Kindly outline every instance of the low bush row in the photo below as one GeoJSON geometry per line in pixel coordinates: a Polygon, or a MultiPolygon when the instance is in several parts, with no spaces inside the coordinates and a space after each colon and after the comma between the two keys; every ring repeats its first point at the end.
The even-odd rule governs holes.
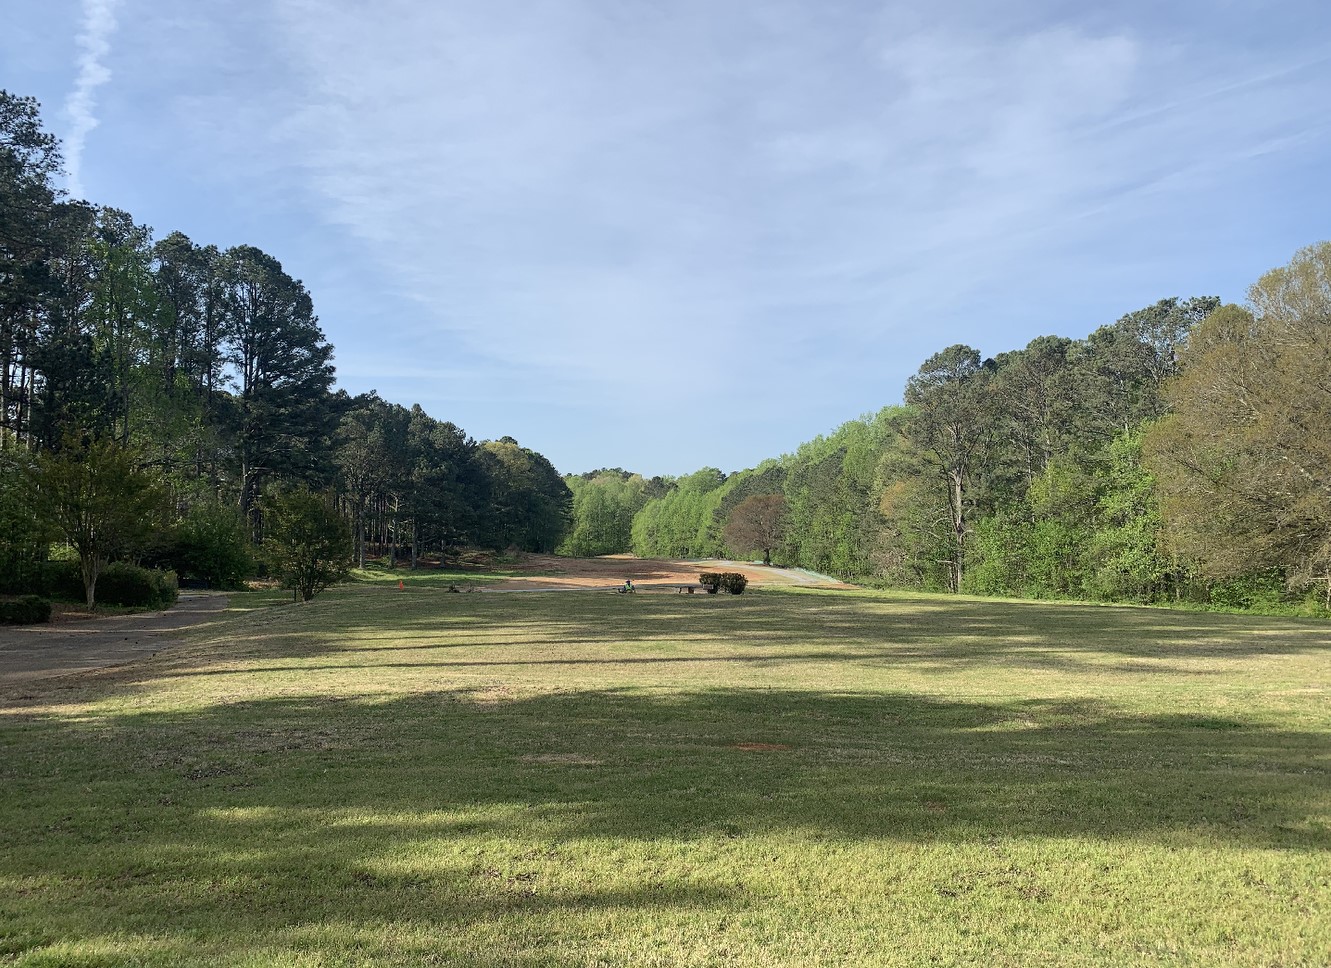
{"type": "MultiPolygon", "coordinates": [[[[104,568],[98,578],[95,593],[97,604],[144,608],[167,608],[177,600],[178,591],[176,572],[145,568],[126,563],[113,563],[104,568]]],[[[79,562],[74,560],[47,561],[22,590],[44,597],[70,601],[84,601],[85,593],[79,562]]]]}
{"type": "Polygon", "coordinates": [[[122,563],[116,563],[106,567],[99,577],[96,588],[96,598],[99,603],[124,606],[162,609],[174,604],[178,596],[178,579],[174,571],[144,568],[122,563]]]}

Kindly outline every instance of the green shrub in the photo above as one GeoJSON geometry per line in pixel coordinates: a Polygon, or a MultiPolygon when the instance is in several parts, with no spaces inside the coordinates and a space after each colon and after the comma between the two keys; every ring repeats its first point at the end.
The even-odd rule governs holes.
{"type": "Polygon", "coordinates": [[[45,561],[40,575],[31,590],[41,596],[66,601],[84,601],[85,595],[79,561],[75,559],[45,561]]]}
{"type": "Polygon", "coordinates": [[[748,579],[743,573],[720,573],[720,588],[731,594],[737,595],[742,594],[746,587],[748,579]]]}
{"type": "Polygon", "coordinates": [[[699,573],[699,582],[706,590],[708,594],[715,594],[721,590],[734,594],[741,594],[747,586],[747,577],[740,573],[699,573]]]}
{"type": "MultiPolygon", "coordinates": [[[[137,608],[168,608],[178,598],[178,581],[175,571],[145,568],[125,563],[111,563],[102,570],[96,583],[96,601],[100,604],[137,608]]],[[[80,565],[77,560],[53,560],[44,563],[29,590],[44,598],[83,603],[86,597],[80,565]]]]}
{"type": "Polygon", "coordinates": [[[1270,613],[1290,610],[1288,589],[1283,571],[1279,569],[1264,569],[1219,582],[1210,587],[1210,604],[1229,609],[1270,613]]]}
{"type": "Polygon", "coordinates": [[[0,624],[35,624],[49,622],[52,610],[51,601],[35,595],[26,595],[16,600],[0,601],[0,624]]]}
{"type": "Polygon", "coordinates": [[[244,578],[254,573],[255,563],[251,554],[243,520],[234,508],[218,504],[201,504],[191,509],[178,531],[176,546],[173,553],[174,562],[185,576],[205,582],[209,587],[239,588],[244,578]]]}
{"type": "Polygon", "coordinates": [[[107,566],[98,578],[96,586],[96,597],[99,604],[147,608],[167,608],[176,601],[178,593],[178,580],[175,572],[144,568],[124,563],[114,563],[107,566]]]}
{"type": "Polygon", "coordinates": [[[5,524],[0,520],[0,593],[19,594],[28,592],[40,585],[47,550],[47,546],[33,541],[26,535],[5,530],[5,524]]]}

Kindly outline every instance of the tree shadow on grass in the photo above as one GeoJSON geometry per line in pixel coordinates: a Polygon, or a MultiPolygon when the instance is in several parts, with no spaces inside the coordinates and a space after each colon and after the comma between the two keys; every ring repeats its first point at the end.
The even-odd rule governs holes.
{"type": "MultiPolygon", "coordinates": [[[[681,915],[743,908],[744,844],[767,840],[932,845],[1060,838],[1326,852],[1331,846],[1325,733],[1273,728],[1234,716],[1133,714],[1101,701],[1038,700],[967,702],[900,694],[873,695],[791,690],[717,689],[658,695],[623,688],[506,699],[467,690],[442,690],[403,697],[276,697],[180,712],[133,712],[78,718],[48,713],[11,714],[2,728],[0,877],[21,888],[0,904],[0,914],[23,926],[4,943],[16,954],[114,925],[117,936],[252,938],[254,946],[320,947],[312,938],[334,923],[351,933],[338,949],[374,958],[391,933],[395,956],[410,962],[413,948],[511,923],[538,950],[565,920],[649,909],[681,915]],[[692,868],[651,868],[633,844],[700,852],[692,868]]],[[[559,964],[549,956],[492,952],[495,964],[559,964]]]]}
{"type": "Polygon", "coordinates": [[[1237,716],[1130,713],[1096,700],[959,701],[903,694],[871,695],[764,689],[721,689],[663,695],[624,689],[505,698],[464,690],[443,690],[393,699],[342,697],[269,698],[180,713],[126,714],[83,721],[48,715],[11,716],[8,738],[13,753],[0,776],[48,802],[85,787],[105,791],[117,807],[149,819],[195,805],[262,811],[359,809],[412,815],[507,804],[541,812],[557,839],[605,836],[637,840],[701,836],[721,825],[748,834],[799,829],[820,836],[928,841],[1002,837],[1148,838],[1204,828],[1208,837],[1260,846],[1326,850],[1331,832],[1309,819],[1325,814],[1331,795],[1325,733],[1275,728],[1237,716]]]}
{"type": "MultiPolygon", "coordinates": [[[[1331,652],[1331,626],[1315,620],[1175,612],[1159,609],[993,601],[888,598],[830,593],[762,593],[740,597],[569,595],[555,593],[520,596],[399,596],[387,591],[377,598],[327,602],[308,625],[293,615],[278,617],[262,640],[232,654],[299,659],[348,652],[436,651],[440,657],[422,664],[451,665],[445,653],[490,644],[513,646],[510,654],[457,661],[500,665],[525,663],[533,651],[673,642],[726,653],[709,661],[746,663],[774,660],[845,659],[969,669],[995,665],[1069,670],[1116,661],[1119,671],[1184,671],[1168,663],[1196,659],[1239,659],[1255,656],[1331,652]]],[[[698,661],[694,656],[647,656],[641,662],[698,661]]],[[[627,656],[578,659],[589,664],[632,661],[627,656]]],[[[559,655],[541,655],[537,661],[558,665],[559,655]]]]}
{"type": "Polygon", "coordinates": [[[710,597],[545,595],[499,597],[385,594],[323,601],[238,617],[211,641],[162,653],[155,660],[93,675],[11,688],[1,706],[39,705],[53,693],[68,702],[151,689],[155,681],[284,673],[312,676],[307,688],[320,690],[320,674],[362,670],[394,690],[393,676],[437,673],[441,683],[465,674],[559,676],[561,668],[580,671],[580,686],[649,685],[652,675],[693,676],[724,683],[731,671],[773,670],[777,684],[819,680],[837,669],[842,682],[853,682],[858,671],[878,676],[908,673],[976,675],[1039,672],[1066,676],[1063,687],[1110,674],[1124,684],[1136,679],[1244,677],[1251,658],[1331,655],[1331,632],[1322,621],[1184,613],[1153,609],[806,593],[710,597]]]}
{"type": "MultiPolygon", "coordinates": [[[[364,941],[339,943],[367,958],[437,954],[430,937],[480,937],[495,923],[511,925],[536,952],[564,921],[659,909],[686,919],[751,903],[741,885],[745,844],[818,842],[921,846],[1052,840],[1274,849],[1319,855],[1331,848],[1331,784],[1325,731],[1236,713],[1128,709],[1103,700],[1031,699],[968,701],[906,694],[789,688],[701,688],[657,694],[650,671],[696,662],[697,681],[726,682],[725,670],[784,664],[785,683],[811,680],[836,663],[984,674],[1002,669],[1059,671],[1064,687],[1104,672],[1202,675],[1203,661],[1314,654],[1328,648],[1324,623],[1062,605],[784,593],[724,597],[398,594],[388,590],[242,616],[219,637],[126,669],[35,686],[0,718],[0,920],[1,957],[106,930],[148,938],[251,937],[258,948],[320,950],[319,932],[336,922],[364,941]],[[588,670],[591,688],[530,696],[493,688],[437,688],[429,676],[390,699],[399,670],[438,670],[438,683],[458,682],[457,672],[528,666],[528,685],[568,664],[588,670]],[[238,675],[186,711],[135,710],[134,698],[164,678],[238,675]],[[701,854],[688,875],[632,859],[677,848],[701,854]],[[284,674],[258,687],[304,693],[245,700],[246,674],[284,674]],[[365,668],[364,679],[327,679],[346,695],[319,695],[321,671],[365,668]],[[394,934],[395,956],[375,947],[394,934]],[[625,856],[588,857],[623,846],[625,856]],[[64,710],[42,711],[53,696],[64,710]]],[[[551,955],[482,950],[458,953],[471,963],[559,964],[551,955]]],[[[203,963],[183,940],[158,961],[203,963]]]]}

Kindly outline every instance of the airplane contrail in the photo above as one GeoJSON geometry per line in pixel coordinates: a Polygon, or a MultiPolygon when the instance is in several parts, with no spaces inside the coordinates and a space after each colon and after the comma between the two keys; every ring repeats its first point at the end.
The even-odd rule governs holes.
{"type": "Polygon", "coordinates": [[[105,62],[116,25],[115,15],[119,0],[82,0],[82,27],[76,39],[78,50],[77,62],[78,74],[73,88],[65,102],[65,111],[71,122],[69,132],[64,141],[64,151],[68,190],[74,198],[82,198],[81,157],[88,134],[97,126],[95,90],[108,81],[112,75],[105,62]]]}

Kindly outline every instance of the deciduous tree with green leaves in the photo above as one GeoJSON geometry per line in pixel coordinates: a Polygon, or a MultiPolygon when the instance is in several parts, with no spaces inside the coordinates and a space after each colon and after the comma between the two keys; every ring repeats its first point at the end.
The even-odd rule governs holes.
{"type": "Polygon", "coordinates": [[[906,433],[928,474],[944,494],[951,518],[952,540],[949,587],[958,591],[963,584],[970,514],[975,502],[973,488],[989,457],[995,438],[993,411],[986,391],[993,364],[982,361],[979,352],[969,346],[954,345],[932,356],[908,382],[904,399],[912,411],[905,421],[906,433]]]}
{"type": "Polygon", "coordinates": [[[634,516],[647,503],[646,483],[641,476],[614,469],[607,469],[584,475],[570,475],[564,479],[573,495],[572,512],[572,528],[558,550],[562,554],[580,557],[625,553],[630,550],[632,539],[631,529],[634,516]]]}
{"type": "Polygon", "coordinates": [[[351,534],[345,520],[325,497],[302,486],[288,489],[273,489],[262,499],[266,533],[262,548],[263,556],[285,587],[295,590],[303,601],[309,601],[316,595],[346,577],[352,562],[351,534]]]}
{"type": "Polygon", "coordinates": [[[1148,461],[1158,478],[1170,537],[1183,554],[1196,558],[1209,578],[1228,578],[1263,568],[1280,568],[1294,587],[1321,584],[1327,608],[1331,602],[1331,241],[1300,250],[1289,264],[1266,273],[1249,289],[1249,307],[1226,306],[1211,314],[1194,333],[1185,353],[1183,374],[1166,390],[1174,411],[1151,430],[1146,442],[1148,461]]]}
{"type": "Polygon", "coordinates": [[[157,479],[142,466],[135,451],[106,438],[85,443],[68,441],[57,451],[46,451],[37,458],[28,475],[34,512],[73,547],[79,556],[87,606],[94,606],[97,580],[107,563],[139,546],[161,527],[164,510],[164,495],[157,479]]]}

